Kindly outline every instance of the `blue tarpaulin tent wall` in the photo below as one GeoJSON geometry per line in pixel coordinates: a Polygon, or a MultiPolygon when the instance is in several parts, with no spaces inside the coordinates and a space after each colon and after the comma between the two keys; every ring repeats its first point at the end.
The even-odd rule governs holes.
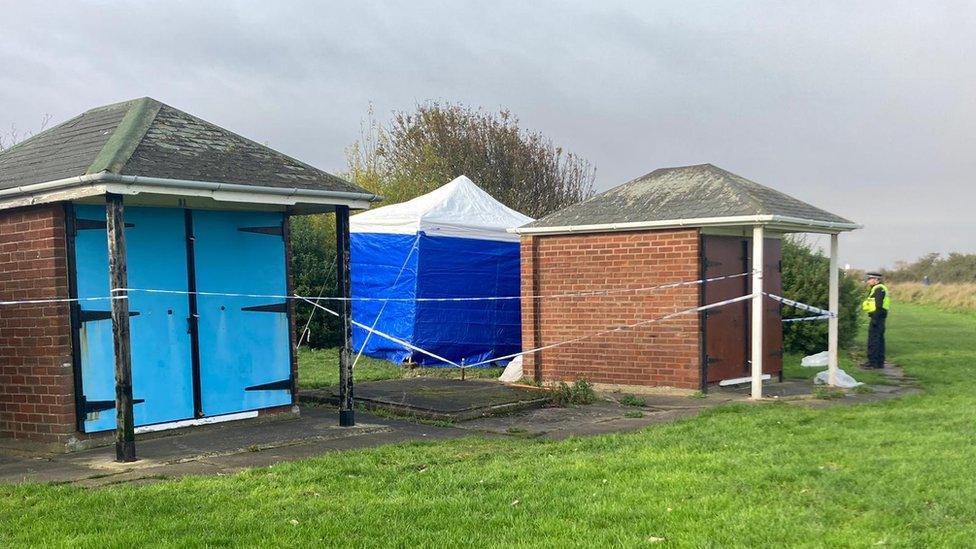
{"type": "MultiPolygon", "coordinates": [[[[515,297],[520,293],[519,242],[506,229],[528,223],[531,219],[502,205],[463,176],[433,192],[405,203],[384,207],[351,218],[351,271],[354,321],[401,340],[452,362],[469,364],[517,352],[521,349],[520,299],[444,301],[426,301],[430,298],[515,297]]],[[[360,327],[354,327],[353,347],[367,355],[400,363],[408,359],[424,365],[447,365],[445,361],[425,354],[360,327]]]]}

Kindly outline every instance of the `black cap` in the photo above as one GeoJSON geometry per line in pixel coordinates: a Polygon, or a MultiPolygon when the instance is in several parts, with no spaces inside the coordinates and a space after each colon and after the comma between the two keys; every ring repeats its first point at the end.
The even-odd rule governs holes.
{"type": "Polygon", "coordinates": [[[882,279],[883,278],[883,274],[879,272],[867,272],[865,276],[867,279],[872,278],[882,279]]]}

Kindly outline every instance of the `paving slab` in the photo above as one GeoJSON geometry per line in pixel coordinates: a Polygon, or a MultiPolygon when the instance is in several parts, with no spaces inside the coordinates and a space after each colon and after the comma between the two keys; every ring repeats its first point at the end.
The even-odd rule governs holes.
{"type": "MultiPolygon", "coordinates": [[[[403,379],[358,383],[356,387],[354,400],[357,405],[366,409],[382,411],[404,416],[443,421],[464,421],[469,419],[511,413],[515,411],[546,406],[551,402],[550,394],[542,389],[504,384],[496,381],[480,380],[465,380],[430,377],[418,377],[403,379]]],[[[339,396],[336,389],[301,391],[302,402],[338,403],[339,396]]]]}
{"type": "MultiPolygon", "coordinates": [[[[763,383],[763,394],[765,398],[777,398],[807,396],[811,396],[815,387],[812,380],[783,380],[785,381],[763,383]]],[[[751,386],[748,382],[743,384],[723,387],[718,387],[710,389],[710,393],[739,397],[749,397],[751,393],[751,386]]]]}
{"type": "Polygon", "coordinates": [[[557,440],[570,437],[633,431],[655,424],[692,416],[701,411],[700,407],[677,408],[669,410],[659,410],[626,406],[609,400],[605,400],[588,405],[559,408],[549,408],[527,411],[507,416],[483,418],[469,421],[456,425],[461,429],[505,435],[535,437],[557,440]],[[639,413],[641,417],[629,417],[639,413]]]}

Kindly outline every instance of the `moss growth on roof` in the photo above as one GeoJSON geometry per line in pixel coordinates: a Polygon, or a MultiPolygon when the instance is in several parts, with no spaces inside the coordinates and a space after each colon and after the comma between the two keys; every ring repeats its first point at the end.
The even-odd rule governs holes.
{"type": "Polygon", "coordinates": [[[87,170],[85,174],[92,174],[101,172],[120,173],[122,169],[129,160],[152,124],[162,105],[161,103],[150,98],[145,97],[130,102],[126,114],[119,123],[116,129],[87,170]]]}

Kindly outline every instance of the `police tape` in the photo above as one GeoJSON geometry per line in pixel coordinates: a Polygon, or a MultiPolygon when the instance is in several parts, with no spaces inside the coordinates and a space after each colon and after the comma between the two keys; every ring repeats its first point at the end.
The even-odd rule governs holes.
{"type": "MultiPolygon", "coordinates": [[[[509,360],[519,356],[522,356],[608,334],[630,330],[684,315],[696,313],[720,307],[754,298],[753,293],[742,296],[706,305],[675,312],[659,317],[590,334],[512,354],[493,358],[470,364],[460,364],[413,345],[403,340],[352,320],[353,325],[360,327],[368,332],[392,341],[407,348],[427,355],[458,368],[472,368],[500,361],[509,360]]],[[[321,309],[334,316],[339,317],[339,313],[313,301],[306,297],[295,295],[294,297],[307,302],[317,308],[321,309]]]]}
{"type": "MultiPolygon", "coordinates": [[[[520,296],[448,297],[389,298],[369,297],[307,297],[302,300],[319,301],[388,302],[452,302],[539,299],[561,299],[646,292],[714,282],[748,276],[750,272],[736,274],[636,288],[620,288],[609,290],[600,290],[520,296]]],[[[119,288],[110,290],[112,294],[125,292],[153,294],[192,295],[207,297],[227,297],[257,299],[276,299],[287,300],[298,298],[290,295],[274,294],[179,290],[147,288],[119,288]]],[[[78,298],[62,298],[46,300],[3,301],[0,305],[6,305],[55,302],[65,301],[108,300],[114,297],[104,297],[78,298]]],[[[115,296],[114,298],[122,299],[126,296],[115,296]]]]}
{"type": "MultiPolygon", "coordinates": [[[[413,350],[442,361],[456,367],[461,367],[461,365],[455,362],[414,345],[408,342],[356,321],[352,320],[352,324],[365,330],[370,334],[374,334],[389,340],[402,346],[408,349],[413,350]]],[[[341,316],[339,312],[332,310],[305,297],[295,294],[294,298],[302,300],[317,308],[337,317],[341,316]]]]}
{"type": "Polygon", "coordinates": [[[795,308],[831,318],[836,316],[836,314],[828,310],[820,308],[797,301],[793,300],[767,292],[762,292],[767,296],[774,300],[795,308]]]}
{"type": "Polygon", "coordinates": [[[806,317],[802,317],[788,318],[782,319],[782,323],[804,322],[809,321],[814,321],[825,320],[833,317],[830,315],[817,315],[819,316],[806,317]]]}
{"type": "MultiPolygon", "coordinates": [[[[536,295],[465,297],[424,297],[408,298],[354,297],[304,297],[300,299],[308,301],[343,301],[366,302],[456,302],[479,301],[517,300],[526,299],[560,299],[578,297],[587,297],[628,293],[636,293],[680,287],[737,278],[749,275],[749,271],[737,274],[687,281],[681,281],[652,286],[633,288],[621,288],[610,290],[600,290],[536,295]]],[[[150,289],[142,288],[128,288],[115,291],[173,294],[193,294],[201,296],[219,296],[270,299],[295,299],[295,296],[271,294],[254,294],[195,291],[150,289]]]]}
{"type": "Polygon", "coordinates": [[[619,288],[611,290],[598,290],[562,293],[558,294],[547,294],[508,296],[458,297],[377,298],[373,297],[357,297],[351,298],[325,297],[321,300],[334,300],[339,301],[346,300],[370,302],[386,302],[390,301],[415,302],[453,302],[514,300],[529,299],[562,299],[578,297],[588,297],[629,293],[636,293],[695,285],[748,276],[751,272],[745,272],[732,275],[693,280],[668,283],[659,285],[634,288],[619,288]]]}
{"type": "Polygon", "coordinates": [[[0,306],[5,305],[21,305],[44,304],[67,303],[114,300],[128,299],[128,296],[106,296],[104,297],[68,298],[33,299],[4,301],[0,301],[0,306]]]}
{"type": "Polygon", "coordinates": [[[574,343],[603,335],[631,330],[651,324],[671,319],[682,315],[698,313],[754,298],[753,293],[706,305],[675,312],[659,317],[638,322],[634,324],[620,326],[610,329],[585,335],[556,343],[542,346],[521,352],[485,360],[460,367],[467,368],[476,367],[498,361],[507,360],[557,347],[574,343]]]}

